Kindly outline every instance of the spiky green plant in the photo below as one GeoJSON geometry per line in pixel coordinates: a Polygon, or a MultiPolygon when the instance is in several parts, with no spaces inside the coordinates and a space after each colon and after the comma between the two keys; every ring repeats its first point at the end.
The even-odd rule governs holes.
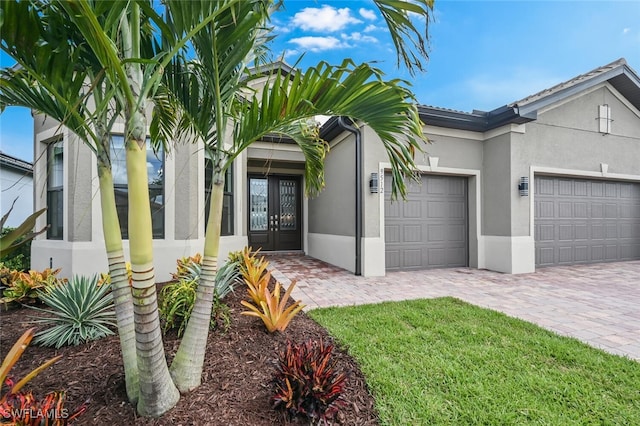
{"type": "MultiPolygon", "coordinates": [[[[230,259],[222,266],[216,272],[214,294],[219,299],[224,299],[228,294],[234,290],[235,285],[238,281],[240,274],[237,262],[230,259]]],[[[178,268],[176,274],[172,274],[175,280],[183,280],[198,283],[202,273],[202,266],[198,253],[195,257],[185,258],[178,261],[178,268]]]]}
{"type": "MultiPolygon", "coordinates": [[[[184,278],[174,282],[170,283],[163,287],[161,291],[161,299],[159,305],[159,313],[164,322],[163,330],[177,329],[178,337],[182,335],[194,308],[198,283],[196,279],[190,279],[184,278]]],[[[226,332],[230,323],[229,318],[229,309],[216,295],[212,308],[212,313],[210,321],[210,327],[214,330],[221,322],[226,332]]]]}
{"type": "Polygon", "coordinates": [[[112,329],[116,327],[112,295],[110,291],[110,286],[106,284],[98,285],[98,277],[75,276],[68,284],[56,285],[44,292],[39,292],[39,298],[51,309],[32,308],[48,313],[50,317],[42,318],[35,321],[49,327],[35,334],[34,343],[44,346],[54,346],[58,348],[67,345],[76,345],[114,334],[112,329]]]}

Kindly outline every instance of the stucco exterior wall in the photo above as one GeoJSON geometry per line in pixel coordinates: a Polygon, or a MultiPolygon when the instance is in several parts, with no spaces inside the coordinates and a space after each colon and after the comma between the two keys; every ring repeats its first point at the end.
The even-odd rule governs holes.
{"type": "Polygon", "coordinates": [[[331,146],[325,162],[325,189],[316,197],[309,200],[309,232],[354,237],[355,231],[355,136],[344,133],[339,142],[331,146]]]}
{"type": "Polygon", "coordinates": [[[173,194],[177,208],[175,216],[175,240],[190,240],[199,238],[199,225],[204,222],[204,208],[208,208],[208,205],[199,210],[198,199],[203,197],[204,191],[204,183],[199,181],[201,179],[199,170],[204,168],[204,160],[203,147],[195,144],[180,144],[175,149],[173,155],[175,159],[175,180],[174,184],[165,188],[165,196],[169,197],[173,194]]]}
{"type": "Polygon", "coordinates": [[[482,198],[483,209],[482,214],[482,235],[506,236],[510,234],[510,190],[511,186],[510,159],[510,134],[503,134],[487,140],[483,144],[484,148],[482,198]]]}
{"type": "Polygon", "coordinates": [[[316,197],[308,200],[308,214],[309,222],[307,251],[309,255],[334,264],[353,272],[355,271],[355,223],[356,219],[355,204],[355,136],[344,131],[331,146],[325,162],[325,189],[316,197]]]}
{"type": "MultiPolygon", "coordinates": [[[[91,241],[92,231],[92,201],[93,197],[92,190],[93,179],[98,177],[93,175],[92,167],[95,162],[95,158],[90,149],[74,134],[70,133],[64,144],[64,160],[68,169],[64,195],[64,208],[68,211],[65,226],[68,230],[67,241],[91,241]]],[[[99,193],[94,194],[99,197],[99,193]]]]}

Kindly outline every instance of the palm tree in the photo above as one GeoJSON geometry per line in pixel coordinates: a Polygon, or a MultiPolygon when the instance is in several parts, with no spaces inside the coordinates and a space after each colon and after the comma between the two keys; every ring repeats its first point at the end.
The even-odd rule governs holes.
{"type": "Polygon", "coordinates": [[[110,131],[118,115],[117,104],[111,102],[111,88],[92,52],[85,49],[83,42],[61,13],[52,5],[39,5],[23,3],[2,3],[2,13],[10,18],[2,27],[2,49],[17,61],[17,67],[0,70],[0,106],[23,106],[43,113],[71,129],[96,154],[101,202],[103,231],[119,334],[123,357],[127,395],[132,404],[137,401],[138,389],[138,374],[136,357],[132,299],[127,276],[119,221],[116,208],[110,159],[110,131]],[[88,107],[88,91],[91,91],[93,108],[88,107]],[[31,38],[24,38],[22,34],[29,34],[31,38]]]}
{"type": "MultiPolygon", "coordinates": [[[[260,64],[266,50],[265,44],[270,38],[266,25],[274,8],[272,2],[242,2],[231,8],[193,37],[191,43],[196,56],[193,60],[178,57],[166,71],[164,101],[158,104],[154,119],[159,137],[170,138],[176,126],[180,139],[195,135],[205,146],[213,165],[213,173],[209,217],[206,231],[202,272],[194,309],[170,371],[174,381],[181,391],[189,391],[200,384],[213,297],[214,281],[217,268],[225,171],[237,157],[254,142],[269,134],[287,135],[297,143],[305,157],[306,194],[314,195],[324,186],[323,165],[326,144],[319,137],[316,126],[310,123],[316,115],[324,114],[348,116],[366,123],[380,136],[389,156],[394,177],[393,193],[404,195],[403,176],[411,175],[414,167],[413,154],[421,148],[423,137],[421,125],[411,92],[398,81],[383,81],[381,73],[368,65],[356,65],[348,59],[339,67],[323,63],[287,77],[278,72],[268,78],[262,93],[249,95],[252,75],[246,72],[249,64],[260,64]],[[225,137],[230,129],[231,138],[225,137]]],[[[399,57],[410,67],[421,67],[421,62],[406,46],[400,34],[414,34],[420,51],[424,48],[424,40],[407,17],[407,12],[420,12],[427,17],[431,2],[418,3],[378,1],[378,6],[393,30],[392,37],[399,49],[399,57]]],[[[184,14],[180,4],[169,3],[169,22],[174,15],[184,14]]]]}
{"type": "MultiPolygon", "coordinates": [[[[4,85],[2,90],[15,95],[12,101],[26,106],[40,88],[64,107],[41,105],[41,112],[60,118],[85,141],[93,140],[99,164],[108,165],[108,134],[110,127],[106,109],[95,109],[93,125],[88,125],[84,99],[78,93],[95,96],[102,105],[114,105],[114,115],[123,114],[126,125],[126,157],[129,192],[129,234],[133,280],[132,292],[139,387],[137,410],[142,415],[159,416],[173,406],[180,397],[173,380],[181,390],[191,389],[199,383],[211,309],[212,283],[216,273],[224,172],[234,159],[255,140],[274,132],[291,136],[299,145],[307,157],[307,192],[312,193],[322,188],[323,179],[314,173],[321,170],[325,151],[315,128],[303,120],[322,112],[348,115],[368,123],[379,134],[389,153],[395,175],[409,174],[412,169],[412,155],[422,138],[419,120],[409,91],[398,81],[383,82],[379,72],[366,65],[356,66],[348,61],[336,68],[323,64],[296,75],[292,85],[281,75],[275,75],[261,97],[239,99],[247,85],[245,71],[250,59],[265,57],[266,25],[277,3],[270,0],[224,0],[213,2],[165,1],[166,16],[159,15],[151,0],[134,0],[123,2],[33,0],[22,2],[3,2],[0,23],[4,49],[6,30],[26,51],[14,55],[27,57],[42,40],[51,41],[52,33],[32,31],[36,16],[43,22],[61,20],[83,38],[82,46],[93,62],[90,71],[68,67],[78,58],[70,51],[49,51],[50,61],[40,55],[43,65],[23,66],[31,81],[37,83],[32,91],[4,85]],[[175,111],[176,105],[189,105],[182,94],[169,90],[178,87],[191,89],[187,94],[206,116],[186,107],[175,117],[159,113],[150,127],[156,133],[170,136],[172,126],[189,127],[212,151],[214,166],[210,221],[205,242],[205,265],[194,312],[170,374],[166,364],[158,319],[152,247],[152,237],[145,154],[147,127],[145,114],[148,100],[154,99],[157,111],[175,111]],[[191,41],[200,61],[187,64],[180,55],[191,41]],[[176,71],[173,84],[159,85],[166,70],[176,71]],[[78,88],[86,81],[95,83],[85,91],[78,88]],[[202,84],[206,92],[194,90],[193,83],[202,84]],[[227,127],[233,139],[225,147],[227,127]],[[393,137],[401,134],[405,143],[397,142],[393,137]],[[371,110],[369,102],[375,102],[376,110],[371,110]],[[24,5],[32,8],[18,13],[24,5]]],[[[424,46],[425,38],[412,23],[409,13],[421,14],[428,24],[433,0],[374,0],[387,22],[401,61],[411,70],[420,69],[426,53],[424,46]]],[[[106,239],[117,226],[115,211],[105,211],[105,206],[111,206],[109,191],[103,191],[103,217],[108,217],[104,235],[108,251],[122,246],[119,238],[107,243],[106,239]]],[[[103,166],[100,183],[113,194],[109,168],[103,166]]],[[[404,189],[399,179],[397,189],[401,194],[404,189]]]]}

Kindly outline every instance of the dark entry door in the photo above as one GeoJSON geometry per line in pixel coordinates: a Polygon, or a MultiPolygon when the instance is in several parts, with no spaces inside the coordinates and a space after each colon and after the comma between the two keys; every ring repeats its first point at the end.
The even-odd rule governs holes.
{"type": "Polygon", "coordinates": [[[250,246],[254,249],[260,248],[264,251],[301,250],[302,229],[301,198],[300,178],[296,176],[282,176],[278,175],[262,176],[254,176],[250,175],[248,181],[249,188],[248,237],[250,246]]]}

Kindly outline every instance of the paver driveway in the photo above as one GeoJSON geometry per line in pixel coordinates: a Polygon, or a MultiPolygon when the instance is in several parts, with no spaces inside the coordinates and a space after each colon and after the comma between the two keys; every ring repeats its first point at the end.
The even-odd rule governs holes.
{"type": "Polygon", "coordinates": [[[349,272],[309,257],[298,255],[269,255],[273,276],[287,286],[292,279],[299,280],[292,296],[304,302],[309,308],[361,304],[410,299],[452,296],[476,305],[500,311],[508,315],[532,322],[562,335],[574,337],[609,352],[640,360],[640,261],[546,268],[530,274],[510,275],[490,271],[464,268],[388,273],[386,277],[358,277],[349,272]]]}

